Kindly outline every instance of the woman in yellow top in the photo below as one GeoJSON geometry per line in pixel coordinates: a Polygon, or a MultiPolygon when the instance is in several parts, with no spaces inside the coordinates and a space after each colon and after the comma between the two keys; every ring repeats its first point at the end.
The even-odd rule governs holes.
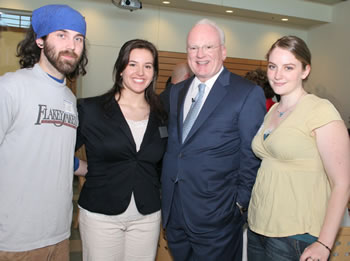
{"type": "Polygon", "coordinates": [[[303,83],[309,75],[311,68],[311,53],[303,40],[294,36],[286,36],[276,41],[267,53],[268,67],[267,73],[270,84],[276,94],[281,95],[281,100],[273,106],[265,117],[263,124],[252,142],[254,152],[262,161],[252,193],[248,214],[248,260],[253,261],[324,261],[328,259],[350,195],[350,144],[347,130],[338,112],[329,101],[307,93],[303,87],[303,83]]]}

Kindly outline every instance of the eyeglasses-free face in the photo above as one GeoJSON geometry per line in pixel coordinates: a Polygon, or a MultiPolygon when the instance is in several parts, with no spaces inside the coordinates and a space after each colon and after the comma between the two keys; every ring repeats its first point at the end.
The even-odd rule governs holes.
{"type": "Polygon", "coordinates": [[[121,75],[123,80],[122,83],[124,87],[122,91],[136,94],[144,94],[146,88],[149,86],[153,79],[154,71],[154,58],[152,54],[149,50],[136,48],[131,51],[128,64],[124,70],[121,75]]]}
{"type": "Polygon", "coordinates": [[[302,63],[295,57],[293,53],[288,50],[277,47],[272,50],[269,56],[268,64],[267,69],[267,76],[270,84],[275,93],[279,95],[287,95],[296,91],[299,92],[303,87],[303,80],[307,77],[310,72],[310,67],[308,64],[304,70],[302,63]]]}

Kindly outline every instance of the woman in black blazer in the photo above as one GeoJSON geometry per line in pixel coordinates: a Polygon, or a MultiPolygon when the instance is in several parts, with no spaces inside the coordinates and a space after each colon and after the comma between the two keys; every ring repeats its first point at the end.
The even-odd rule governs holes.
{"type": "Polygon", "coordinates": [[[83,99],[78,103],[79,123],[76,150],[85,143],[88,166],[88,172],[78,202],[81,209],[79,218],[80,230],[83,247],[83,261],[126,261],[139,260],[150,261],[155,259],[160,227],[160,164],[165,150],[167,133],[166,128],[166,114],[161,105],[160,101],[154,91],[158,72],[158,56],[157,51],[153,44],[144,40],[137,39],[126,42],[122,47],[114,67],[114,87],[102,96],[83,99]]]}

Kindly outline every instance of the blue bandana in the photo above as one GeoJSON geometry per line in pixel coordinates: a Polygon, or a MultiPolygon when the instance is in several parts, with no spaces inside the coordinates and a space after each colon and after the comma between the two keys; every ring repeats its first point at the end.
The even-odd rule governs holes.
{"type": "Polygon", "coordinates": [[[77,11],[73,9],[67,5],[46,5],[34,10],[32,14],[32,25],[33,29],[37,36],[37,39],[47,35],[55,31],[62,30],[72,30],[80,33],[85,36],[86,34],[86,23],[84,17],[77,11]]]}

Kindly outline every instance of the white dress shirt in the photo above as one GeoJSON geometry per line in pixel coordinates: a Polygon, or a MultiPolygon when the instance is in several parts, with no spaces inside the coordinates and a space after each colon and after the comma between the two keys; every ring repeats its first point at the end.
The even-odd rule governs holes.
{"type": "MultiPolygon", "coordinates": [[[[195,77],[190,86],[186,95],[184,103],[184,111],[183,116],[184,114],[183,121],[184,121],[191,107],[192,103],[193,102],[194,102],[199,90],[198,85],[202,82],[196,77],[195,77]]],[[[211,78],[205,82],[203,82],[206,85],[204,94],[203,99],[200,110],[204,104],[213,86],[224,67],[222,66],[218,73],[216,74],[211,78]]]]}

